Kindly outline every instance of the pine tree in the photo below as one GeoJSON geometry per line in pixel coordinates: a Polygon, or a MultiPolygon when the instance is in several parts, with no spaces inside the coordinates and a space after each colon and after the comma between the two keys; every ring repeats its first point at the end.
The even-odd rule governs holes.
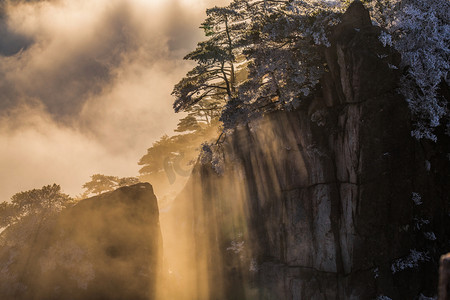
{"type": "Polygon", "coordinates": [[[40,189],[34,189],[27,191],[17,193],[12,196],[10,203],[6,202],[0,203],[0,228],[14,224],[29,216],[35,216],[39,215],[41,220],[42,219],[49,215],[60,212],[64,208],[70,205],[74,201],[69,195],[62,193],[60,186],[56,184],[50,185],[44,186],[40,189]]]}
{"type": "MultiPolygon", "coordinates": [[[[340,21],[340,17],[350,2],[346,0],[327,1],[313,0],[234,0],[228,7],[208,9],[208,19],[201,25],[209,39],[199,44],[196,50],[185,57],[197,61],[198,65],[175,88],[173,93],[176,97],[174,105],[175,111],[187,110],[201,100],[217,96],[227,100],[220,117],[225,129],[231,129],[254,118],[275,110],[289,110],[297,108],[302,101],[313,94],[326,67],[323,50],[330,45],[328,38],[330,29],[340,21]],[[236,67],[245,70],[246,77],[236,81],[236,67]]],[[[450,2],[446,0],[431,0],[427,1],[413,0],[364,0],[365,5],[370,8],[374,23],[383,29],[379,38],[383,44],[392,46],[402,54],[401,70],[403,74],[399,88],[409,105],[415,126],[412,135],[419,139],[424,138],[436,141],[436,128],[447,123],[447,134],[450,134],[450,121],[446,91],[450,84],[449,68],[450,42],[450,2]]]]}
{"type": "Polygon", "coordinates": [[[246,24],[242,22],[242,18],[239,11],[230,7],[226,8],[215,7],[207,10],[207,18],[202,24],[201,28],[204,30],[207,40],[199,43],[194,51],[188,54],[184,59],[196,61],[197,65],[174,87],[172,94],[176,99],[173,106],[176,112],[186,110],[204,99],[233,99],[236,95],[236,66],[240,48],[240,36],[246,24]]]}
{"type": "Polygon", "coordinates": [[[330,46],[327,37],[327,29],[337,23],[339,15],[344,7],[338,3],[334,5],[328,5],[318,1],[253,1],[248,3],[247,13],[250,24],[244,39],[246,47],[244,53],[248,62],[248,80],[239,86],[239,96],[228,103],[222,117],[225,128],[233,128],[237,124],[248,121],[267,112],[277,110],[290,110],[298,107],[302,99],[311,95],[324,71],[324,59],[321,47],[330,46]]]}

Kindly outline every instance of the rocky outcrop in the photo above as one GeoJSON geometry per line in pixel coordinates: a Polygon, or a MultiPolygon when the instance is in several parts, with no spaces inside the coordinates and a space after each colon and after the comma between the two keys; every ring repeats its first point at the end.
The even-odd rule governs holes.
{"type": "Polygon", "coordinates": [[[397,299],[413,299],[421,295],[432,296],[436,294],[439,255],[450,250],[450,223],[449,208],[450,183],[449,138],[442,133],[437,144],[425,141],[419,142],[412,138],[410,114],[406,101],[396,91],[399,78],[399,54],[389,47],[384,47],[378,39],[380,29],[372,25],[368,12],[360,2],[354,2],[332,33],[331,46],[324,50],[328,68],[316,97],[296,111],[274,113],[235,131],[218,149],[224,159],[223,174],[216,174],[210,165],[197,166],[185,191],[177,201],[183,212],[191,211],[193,219],[186,221],[185,232],[194,236],[197,253],[194,257],[203,267],[198,278],[209,279],[207,293],[210,299],[374,299],[381,296],[397,299]]]}
{"type": "Polygon", "coordinates": [[[450,253],[447,254],[442,256],[440,260],[440,264],[439,275],[440,273],[439,281],[439,285],[438,289],[439,293],[439,299],[442,300],[446,300],[450,299],[450,253]]]}
{"type": "Polygon", "coordinates": [[[159,272],[162,254],[162,246],[157,201],[151,185],[144,183],[126,187],[81,201],[74,206],[55,216],[33,216],[15,225],[2,234],[0,257],[0,299],[6,299],[151,299],[155,299],[156,278],[159,272]]]}

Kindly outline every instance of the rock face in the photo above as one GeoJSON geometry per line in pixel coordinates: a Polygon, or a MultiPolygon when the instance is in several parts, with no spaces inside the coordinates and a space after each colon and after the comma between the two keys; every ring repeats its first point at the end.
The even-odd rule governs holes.
{"type": "Polygon", "coordinates": [[[7,229],[3,236],[0,257],[1,278],[0,299],[155,299],[156,278],[159,272],[162,254],[162,246],[157,201],[150,184],[137,184],[81,201],[71,208],[67,209],[57,216],[49,217],[37,221],[32,218],[19,226],[7,229]]]}
{"type": "Polygon", "coordinates": [[[405,100],[395,91],[399,78],[399,54],[388,47],[383,47],[378,38],[381,29],[372,26],[368,12],[359,1],[351,5],[332,35],[330,48],[324,49],[329,71],[323,77],[320,90],[311,101],[297,111],[274,113],[237,131],[221,145],[225,171],[222,175],[215,174],[210,165],[197,166],[192,179],[179,201],[186,212],[186,202],[193,202],[191,209],[194,218],[185,228],[198,239],[196,246],[203,252],[195,256],[206,275],[197,278],[210,278],[208,293],[211,299],[373,299],[383,295],[392,299],[413,299],[419,295],[436,296],[439,255],[450,251],[450,161],[446,154],[450,152],[449,138],[442,133],[437,144],[425,141],[419,142],[411,137],[410,113],[405,100]]]}

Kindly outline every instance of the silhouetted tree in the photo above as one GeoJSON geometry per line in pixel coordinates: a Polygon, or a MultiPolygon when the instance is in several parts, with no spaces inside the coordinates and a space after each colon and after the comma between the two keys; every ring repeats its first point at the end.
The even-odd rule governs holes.
{"type": "Polygon", "coordinates": [[[178,84],[176,84],[172,93],[176,98],[173,106],[176,112],[186,110],[196,104],[203,99],[209,99],[213,98],[220,99],[226,98],[230,99],[236,96],[236,65],[240,47],[240,39],[241,31],[246,25],[241,20],[241,16],[237,9],[229,7],[225,8],[215,7],[207,10],[207,18],[201,26],[205,33],[207,40],[199,43],[194,51],[186,55],[184,59],[197,62],[197,66],[192,69],[178,84]]]}
{"type": "Polygon", "coordinates": [[[205,122],[200,122],[193,116],[188,116],[180,121],[175,131],[183,133],[170,137],[166,135],[163,136],[151,146],[138,162],[142,167],[139,171],[141,178],[154,184],[160,181],[164,176],[168,178],[170,185],[174,182],[177,175],[184,177],[189,174],[193,164],[198,155],[201,144],[212,139],[217,139],[220,124],[218,120],[219,112],[210,113],[209,124],[205,122]]]}
{"type": "Polygon", "coordinates": [[[119,178],[116,176],[108,176],[100,174],[95,174],[91,176],[91,181],[87,182],[82,186],[86,191],[87,194],[101,194],[101,193],[110,191],[114,190],[117,185],[119,178]]]}
{"type": "Polygon", "coordinates": [[[138,178],[136,177],[123,177],[118,179],[118,184],[117,182],[118,187],[120,187],[132,185],[136,184],[140,182],[138,178]]]}
{"type": "Polygon", "coordinates": [[[71,200],[70,196],[61,192],[61,187],[56,184],[44,186],[40,189],[35,189],[28,191],[18,193],[12,196],[11,203],[16,206],[17,210],[20,215],[24,215],[46,211],[53,211],[58,212],[62,210],[71,200]]]}
{"type": "Polygon", "coordinates": [[[57,213],[66,207],[72,204],[73,200],[70,196],[61,192],[61,186],[54,184],[45,186],[40,189],[34,189],[27,191],[17,193],[12,196],[10,203],[6,202],[0,203],[0,227],[5,227],[14,223],[19,222],[22,218],[33,215],[41,215],[41,219],[50,214],[57,213]]]}
{"type": "Polygon", "coordinates": [[[136,184],[140,182],[137,177],[126,177],[120,178],[116,176],[109,176],[101,174],[95,174],[91,176],[91,181],[85,183],[82,187],[86,189],[82,196],[84,198],[91,194],[100,194],[104,192],[112,191],[119,187],[131,185],[136,184]]]}
{"type": "Polygon", "coordinates": [[[6,227],[14,222],[18,215],[17,207],[14,205],[10,203],[6,202],[2,202],[1,204],[0,202],[0,228],[6,227]]]}

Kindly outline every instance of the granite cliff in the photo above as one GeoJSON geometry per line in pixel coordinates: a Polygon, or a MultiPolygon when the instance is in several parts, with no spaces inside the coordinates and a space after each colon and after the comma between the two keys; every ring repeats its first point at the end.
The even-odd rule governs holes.
{"type": "MultiPolygon", "coordinates": [[[[411,138],[412,122],[407,103],[396,90],[399,80],[399,54],[379,41],[380,28],[372,25],[369,13],[359,1],[349,7],[338,26],[333,29],[330,47],[324,49],[328,70],[314,96],[305,100],[299,109],[289,112],[277,112],[237,129],[216,146],[211,163],[198,163],[185,189],[176,201],[171,217],[177,220],[179,235],[186,239],[168,241],[173,247],[182,242],[192,242],[185,253],[197,264],[183,276],[195,278],[198,288],[190,297],[194,299],[375,299],[382,296],[392,299],[412,299],[436,295],[439,255],[450,251],[450,159],[450,142],[442,127],[437,143],[411,138]]],[[[441,92],[446,96],[446,87],[442,87],[441,92]]]]}

